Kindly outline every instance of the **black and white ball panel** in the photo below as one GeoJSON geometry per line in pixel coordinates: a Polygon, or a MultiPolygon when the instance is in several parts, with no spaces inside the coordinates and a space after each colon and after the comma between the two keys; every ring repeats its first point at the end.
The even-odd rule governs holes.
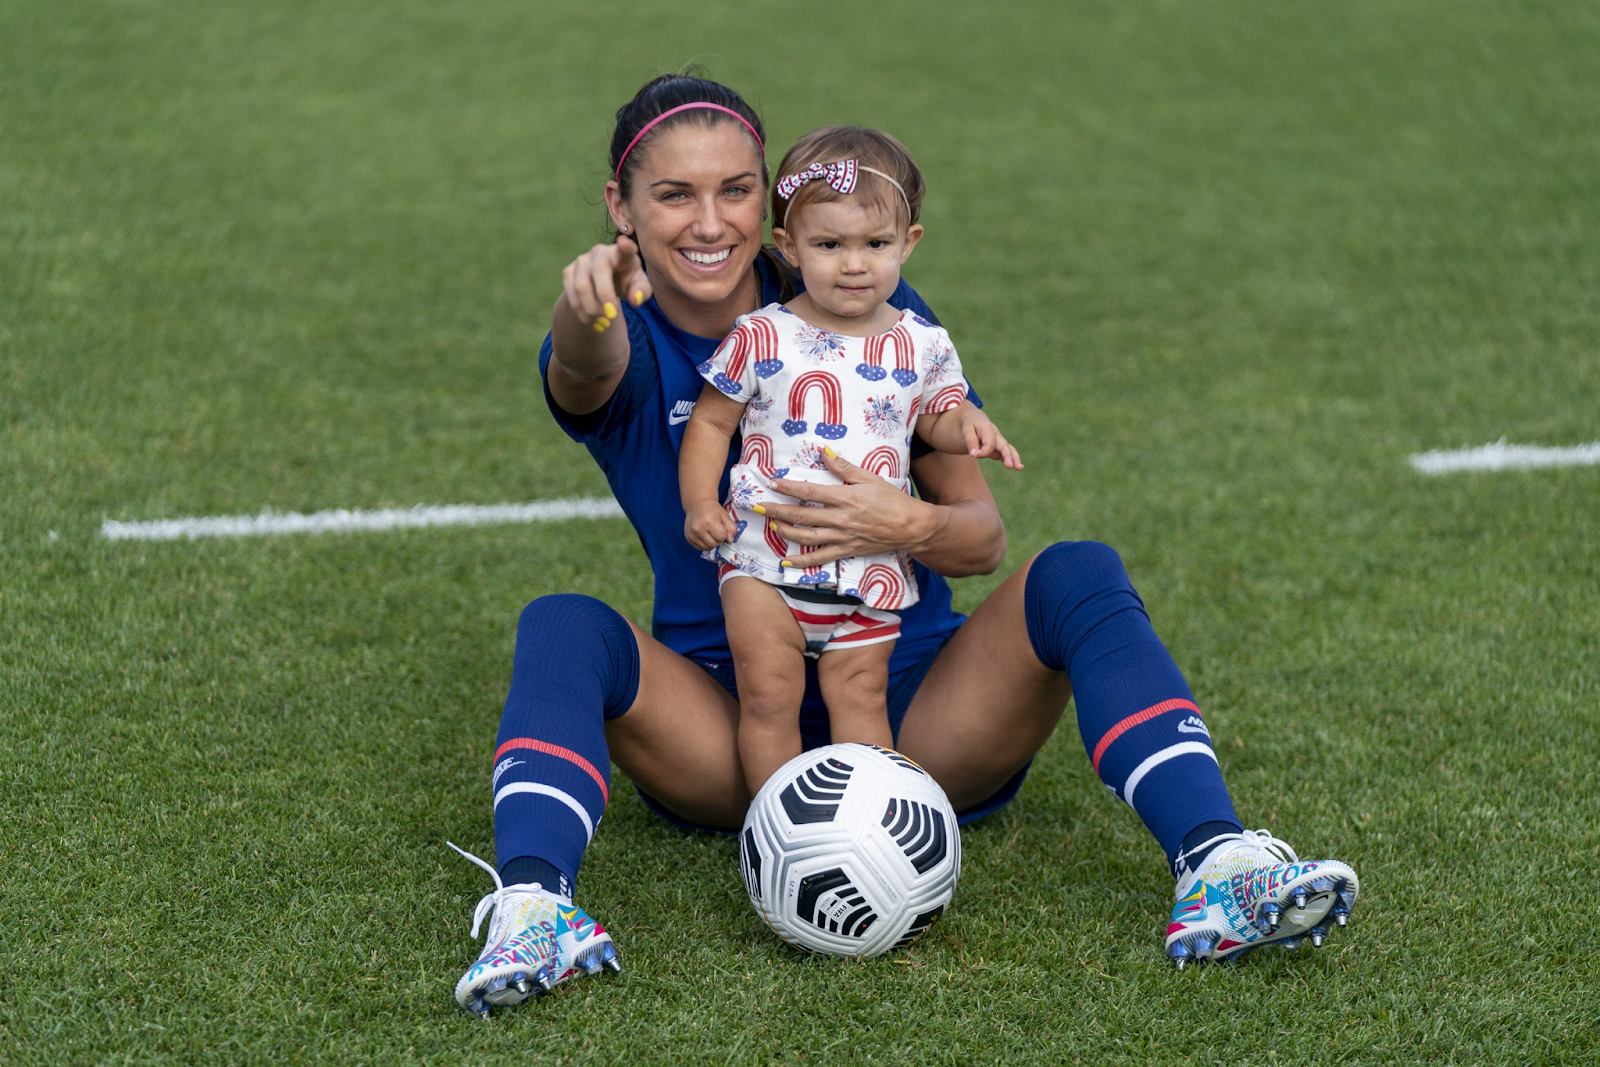
{"type": "Polygon", "coordinates": [[[930,776],[902,755],[868,745],[831,745],[806,753],[779,769],[753,801],[740,839],[742,876],[753,905],[773,929],[788,942],[809,951],[856,957],[871,956],[907,945],[934,923],[950,900],[960,867],[959,833],[950,803],[930,776]]]}

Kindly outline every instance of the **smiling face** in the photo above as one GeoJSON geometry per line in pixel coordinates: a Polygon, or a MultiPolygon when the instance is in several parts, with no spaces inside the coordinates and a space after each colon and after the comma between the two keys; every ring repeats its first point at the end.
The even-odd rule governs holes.
{"type": "Polygon", "coordinates": [[[760,300],[752,264],[761,247],[765,188],[762,156],[749,132],[732,120],[703,124],[694,120],[654,131],[630,158],[629,191],[624,199],[616,181],[607,182],[606,199],[613,221],[638,243],[648,268],[656,299],[670,319],[686,330],[706,336],[721,336],[731,329],[733,316],[755,309],[750,300],[760,300]]]}
{"type": "Polygon", "coordinates": [[[793,211],[787,228],[774,229],[774,238],[786,258],[800,269],[811,306],[835,322],[816,322],[820,326],[849,333],[878,332],[873,317],[883,318],[885,303],[899,284],[901,268],[924,233],[920,224],[903,228],[897,213],[870,202],[848,196],[836,200],[805,203],[793,211]]]}

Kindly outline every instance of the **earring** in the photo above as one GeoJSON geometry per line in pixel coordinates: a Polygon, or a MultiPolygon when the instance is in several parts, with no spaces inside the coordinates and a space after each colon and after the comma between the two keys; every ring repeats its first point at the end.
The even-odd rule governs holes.
{"type": "Polygon", "coordinates": [[[619,233],[626,235],[629,231],[629,227],[626,225],[618,225],[619,233]]]}

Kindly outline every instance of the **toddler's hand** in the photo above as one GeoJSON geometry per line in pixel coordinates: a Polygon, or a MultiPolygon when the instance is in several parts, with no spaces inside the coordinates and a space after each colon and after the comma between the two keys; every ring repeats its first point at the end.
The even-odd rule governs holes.
{"type": "Polygon", "coordinates": [[[686,508],[685,535],[690,544],[702,551],[713,549],[719,544],[731,542],[737,534],[737,525],[724,508],[714,500],[706,499],[691,502],[686,508]]]}
{"type": "Polygon", "coordinates": [[[988,458],[1001,461],[1008,469],[1021,470],[1023,466],[1017,450],[1004,439],[997,427],[980,409],[975,409],[974,413],[966,419],[962,428],[969,454],[975,458],[988,458]]]}

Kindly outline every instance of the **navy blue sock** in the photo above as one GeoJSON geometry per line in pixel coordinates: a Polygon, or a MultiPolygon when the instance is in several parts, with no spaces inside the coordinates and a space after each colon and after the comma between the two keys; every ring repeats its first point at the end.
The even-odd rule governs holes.
{"type": "Polygon", "coordinates": [[[1096,772],[1113,793],[1131,805],[1161,845],[1173,868],[1188,835],[1206,824],[1224,824],[1237,833],[1239,824],[1210,742],[1210,735],[1184,678],[1156,634],[1115,550],[1095,542],[1062,542],[1045,549],[1033,562],[1025,584],[1025,608],[1030,644],[1043,665],[1067,673],[1074,692],[1080,734],[1096,772]]]}
{"type": "Polygon", "coordinates": [[[504,886],[535,883],[543,888],[566,898],[570,901],[575,888],[575,880],[551,862],[535,856],[521,856],[511,858],[498,867],[504,886]]]}
{"type": "Polygon", "coordinates": [[[627,712],[638,693],[639,649],[630,627],[617,612],[593,598],[563,593],[542,597],[526,606],[519,621],[512,680],[499,729],[492,776],[497,864],[505,884],[534,881],[570,897],[583,853],[599,823],[609,797],[610,763],[604,730],[605,721],[627,712]]]}

